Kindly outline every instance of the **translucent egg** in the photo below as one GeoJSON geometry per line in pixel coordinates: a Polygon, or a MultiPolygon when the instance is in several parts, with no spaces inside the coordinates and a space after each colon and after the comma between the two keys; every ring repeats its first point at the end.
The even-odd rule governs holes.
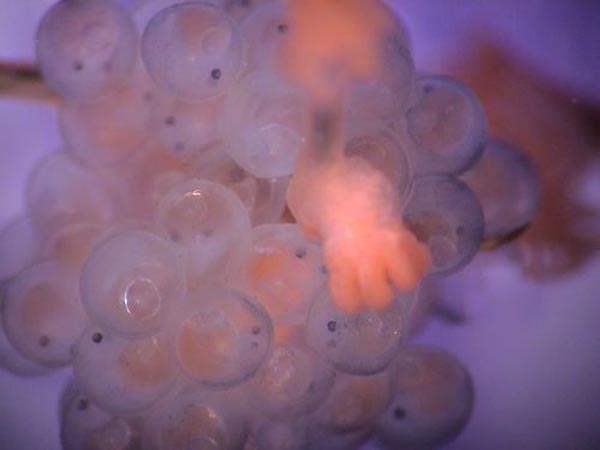
{"type": "Polygon", "coordinates": [[[45,374],[49,369],[24,356],[21,352],[17,351],[9,341],[4,330],[4,322],[2,318],[3,314],[3,306],[4,296],[3,287],[0,285],[0,369],[4,370],[19,376],[37,376],[45,374]]]}
{"type": "Polygon", "coordinates": [[[383,371],[395,355],[401,343],[405,333],[405,322],[406,310],[412,299],[413,293],[402,294],[383,310],[374,310],[366,309],[354,314],[346,313],[336,307],[325,291],[314,302],[310,310],[306,326],[308,342],[313,348],[328,358],[338,370],[351,374],[362,375],[370,375],[383,371]]]}
{"type": "Polygon", "coordinates": [[[174,244],[178,245],[185,258],[188,286],[194,287],[208,280],[212,282],[226,278],[228,274],[239,266],[241,259],[250,246],[250,222],[247,210],[236,195],[230,190],[222,185],[205,180],[194,179],[175,186],[160,200],[156,212],[156,221],[159,228],[174,244]]]}
{"type": "Polygon", "coordinates": [[[32,266],[22,272],[7,285],[3,314],[4,329],[9,342],[24,355],[35,362],[48,367],[56,367],[69,364],[72,359],[72,346],[83,331],[87,323],[87,318],[80,304],[77,288],[77,272],[55,261],[46,261],[32,266]]]}
{"type": "Polygon", "coordinates": [[[313,421],[320,426],[333,432],[342,433],[347,433],[373,429],[377,423],[379,417],[388,407],[392,393],[392,386],[390,382],[390,370],[388,369],[375,375],[369,376],[355,376],[342,373],[338,373],[332,390],[324,402],[314,414],[313,421]]]}
{"type": "Polygon", "coordinates": [[[83,305],[93,322],[110,332],[128,336],[137,336],[154,334],[160,330],[164,323],[167,313],[174,303],[180,301],[185,289],[185,282],[181,257],[169,242],[151,233],[144,231],[126,231],[110,237],[102,242],[94,249],[85,263],[81,272],[80,287],[83,305]]]}
{"type": "Polygon", "coordinates": [[[428,245],[431,256],[431,272],[445,274],[455,271],[465,266],[474,256],[477,252],[483,235],[483,214],[478,200],[466,184],[449,175],[440,174],[424,176],[415,178],[414,189],[403,213],[404,223],[415,235],[418,240],[428,245]]]}
{"type": "Polygon", "coordinates": [[[228,392],[208,392],[188,387],[165,403],[150,416],[145,425],[144,449],[153,450],[191,450],[195,449],[218,450],[238,450],[243,448],[248,434],[248,426],[246,418],[238,403],[241,399],[231,399],[228,392]]]}
{"type": "Polygon", "coordinates": [[[308,450],[308,441],[307,428],[304,422],[296,420],[289,422],[281,422],[265,420],[255,426],[252,434],[243,450],[308,450]],[[249,443],[252,438],[253,442],[249,443]]]}
{"type": "Polygon", "coordinates": [[[26,201],[32,221],[43,236],[52,236],[61,229],[75,222],[90,221],[101,223],[108,223],[115,216],[115,204],[103,184],[102,179],[92,172],[85,170],[62,152],[52,152],[40,161],[29,176],[26,188],[26,201]]]}
{"type": "Polygon", "coordinates": [[[485,148],[482,155],[473,168],[464,174],[462,178],[473,191],[481,203],[484,219],[484,239],[502,236],[523,228],[532,221],[537,211],[541,195],[538,176],[530,160],[520,150],[506,142],[499,139],[490,139],[485,148]]]}
{"type": "MultiPolygon", "coordinates": [[[[212,165],[196,164],[192,171],[200,177],[223,184],[233,190],[238,196],[250,214],[252,224],[255,226],[266,223],[272,223],[280,221],[285,208],[286,195],[289,177],[269,178],[256,178],[240,167],[230,158],[225,155],[212,165]]],[[[223,152],[224,144],[221,142],[213,144],[218,150],[223,152]]]]}
{"type": "Polygon", "coordinates": [[[284,2],[276,1],[264,2],[253,9],[250,13],[243,21],[241,27],[242,35],[246,49],[247,69],[251,71],[261,68],[267,68],[271,70],[277,69],[279,56],[286,41],[289,37],[289,29],[290,25],[287,15],[286,8],[284,2]]]}
{"type": "Polygon", "coordinates": [[[381,40],[377,49],[377,57],[381,66],[377,75],[368,80],[363,80],[355,83],[350,92],[348,110],[351,115],[359,117],[367,117],[371,120],[376,118],[381,119],[385,122],[393,122],[393,118],[397,117],[403,113],[411,90],[415,72],[411,51],[411,47],[405,26],[393,11],[389,11],[390,18],[393,22],[393,27],[382,34],[381,40]]]}
{"type": "Polygon", "coordinates": [[[425,76],[418,79],[414,87],[414,98],[406,113],[406,124],[407,130],[415,145],[413,157],[416,173],[421,174],[442,173],[446,172],[455,174],[465,171],[477,160],[484,146],[486,137],[486,123],[484,110],[477,97],[468,87],[453,78],[442,76],[425,76]]]}
{"type": "Polygon", "coordinates": [[[76,390],[68,396],[65,400],[61,418],[61,442],[63,450],[134,450],[139,448],[141,436],[139,420],[114,416],[100,409],[85,395],[76,390]]]}
{"type": "Polygon", "coordinates": [[[396,188],[400,198],[405,198],[409,191],[412,179],[412,169],[408,154],[408,145],[405,137],[380,124],[360,122],[352,122],[348,128],[344,152],[347,157],[354,157],[363,159],[375,169],[386,175],[388,179],[396,188]]]}
{"type": "Polygon", "coordinates": [[[266,312],[242,293],[228,288],[203,287],[189,292],[184,301],[180,303],[168,326],[168,331],[177,361],[187,376],[205,386],[222,388],[239,384],[254,375],[267,356],[270,348],[272,332],[272,325],[266,312]]]}
{"type": "Polygon", "coordinates": [[[226,144],[225,149],[238,165],[256,177],[267,178],[287,176],[292,173],[297,155],[305,141],[304,119],[307,114],[307,105],[302,91],[282,80],[273,73],[266,71],[258,71],[243,77],[232,89],[226,100],[220,119],[219,127],[221,136],[226,144]]]}
{"type": "Polygon", "coordinates": [[[124,85],[133,70],[136,56],[137,34],[133,23],[124,9],[113,0],[61,0],[53,5],[45,14],[38,27],[36,39],[36,50],[38,63],[46,82],[61,95],[67,98],[90,99],[114,91],[124,85]]]}
{"type": "Polygon", "coordinates": [[[328,361],[305,344],[304,339],[295,336],[274,346],[267,360],[250,382],[248,389],[251,401],[254,407],[272,419],[278,420],[296,418],[315,410],[324,400],[330,391],[335,379],[335,371],[328,361]]]}
{"type": "Polygon", "coordinates": [[[73,369],[75,381],[83,392],[97,405],[110,413],[122,415],[139,413],[147,409],[174,387],[177,378],[177,372],[170,357],[168,347],[164,336],[160,334],[148,337],[133,339],[122,338],[105,333],[95,326],[84,333],[77,343],[74,352],[73,369]]]}
{"type": "Polygon", "coordinates": [[[86,165],[94,167],[111,166],[119,163],[145,148],[149,139],[151,102],[139,89],[129,88],[94,102],[77,102],[71,101],[63,102],[60,111],[60,129],[66,145],[66,151],[75,159],[86,165]]]}
{"type": "Polygon", "coordinates": [[[7,280],[16,275],[22,270],[34,263],[39,254],[40,240],[36,230],[28,216],[23,216],[11,221],[0,230],[0,282],[7,280]]]}
{"type": "Polygon", "coordinates": [[[193,161],[197,164],[208,165],[214,162],[220,155],[220,149],[212,144],[220,138],[217,131],[217,120],[223,101],[223,96],[192,103],[170,98],[165,98],[158,101],[153,112],[153,126],[154,132],[167,151],[179,159],[186,162],[193,161]]]}
{"type": "Polygon", "coordinates": [[[393,385],[395,393],[389,407],[379,421],[379,438],[391,448],[436,448],[449,442],[463,429],[472,412],[474,397],[473,385],[467,371],[457,358],[443,350],[416,345],[410,345],[401,349],[394,363],[393,385]]]}
{"type": "Polygon", "coordinates": [[[244,291],[254,296],[265,307],[275,325],[304,324],[311,304],[317,294],[325,288],[326,276],[321,257],[321,249],[317,244],[308,240],[296,224],[266,224],[253,229],[252,235],[252,247],[242,266],[239,281],[244,291]]]}
{"type": "Polygon", "coordinates": [[[166,8],[156,14],[150,21],[142,36],[141,52],[147,71],[158,87],[167,93],[185,100],[199,100],[211,97],[225,92],[238,75],[241,68],[242,58],[242,47],[240,34],[237,24],[219,8],[209,3],[196,1],[179,4],[166,8]]]}

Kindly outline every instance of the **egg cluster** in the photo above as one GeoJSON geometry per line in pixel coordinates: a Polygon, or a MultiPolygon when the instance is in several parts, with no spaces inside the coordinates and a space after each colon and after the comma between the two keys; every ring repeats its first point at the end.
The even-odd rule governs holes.
{"type": "MultiPolygon", "coordinates": [[[[42,18],[37,35],[38,62],[46,83],[61,96],[60,125],[65,147],[44,157],[30,175],[26,189],[27,215],[8,225],[0,234],[0,280],[2,288],[0,366],[26,376],[38,375],[71,364],[74,379],[62,402],[62,442],[65,449],[133,450],[249,449],[352,449],[373,437],[390,448],[431,448],[453,439],[468,421],[473,405],[473,387],[468,373],[458,360],[444,351],[408,343],[418,291],[399,292],[388,306],[351,312],[338,308],[327,289],[329,270],[323,259],[322,246],[300,227],[286,208],[287,189],[298,156],[307,140],[308,101],[306,91],[286,78],[276,61],[292,30],[283,1],[208,0],[204,1],[150,0],[127,6],[111,0],[60,0],[42,18]]],[[[345,115],[344,156],[377,171],[392,184],[405,225],[431,254],[430,276],[440,276],[460,269],[470,261],[483,241],[520,229],[532,219],[538,197],[534,171],[519,151],[500,141],[487,138],[483,109],[474,93],[456,79],[415,73],[406,32],[397,18],[394,30],[380,43],[385,66],[378,78],[353,84],[345,115]]]]}

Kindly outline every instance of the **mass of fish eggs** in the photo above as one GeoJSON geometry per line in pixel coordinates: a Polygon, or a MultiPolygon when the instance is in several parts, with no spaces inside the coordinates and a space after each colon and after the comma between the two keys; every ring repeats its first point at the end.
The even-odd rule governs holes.
{"type": "MultiPolygon", "coordinates": [[[[475,393],[468,371],[457,358],[443,350],[410,343],[412,316],[420,291],[400,292],[386,308],[345,313],[330,299],[320,243],[298,225],[286,207],[286,191],[297,157],[307,140],[308,98],[302,87],[290,83],[276,62],[291,29],[283,1],[208,0],[204,1],[150,0],[125,5],[112,0],[59,0],[43,16],[37,32],[37,61],[46,83],[60,95],[60,128],[65,145],[41,159],[29,176],[25,194],[27,211],[0,231],[0,279],[1,285],[0,367],[23,376],[40,376],[55,368],[72,365],[73,378],[61,405],[61,441],[65,449],[133,450],[236,449],[356,449],[371,439],[384,448],[433,448],[457,437],[471,415],[475,393]]],[[[360,158],[390,180],[396,188],[405,226],[430,250],[430,278],[458,271],[472,259],[482,242],[523,227],[532,219],[539,195],[534,170],[518,149],[487,135],[484,111],[475,94],[457,79],[416,72],[403,24],[396,18],[396,30],[381,44],[386,66],[379,78],[354,84],[345,117],[345,158],[360,158]]]]}

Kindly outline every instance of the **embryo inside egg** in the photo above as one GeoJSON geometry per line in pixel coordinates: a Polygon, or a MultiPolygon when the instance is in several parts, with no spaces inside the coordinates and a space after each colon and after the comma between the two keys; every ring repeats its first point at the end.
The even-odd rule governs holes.
{"type": "MultiPolygon", "coordinates": [[[[103,440],[106,449],[278,449],[285,449],[357,448],[377,433],[392,449],[403,432],[417,445],[430,442],[423,434],[432,429],[436,443],[453,439],[468,420],[473,402],[458,395],[436,403],[440,417],[458,417],[450,433],[436,416],[411,403],[403,406],[403,414],[420,414],[401,422],[389,409],[389,399],[420,399],[419,383],[397,383],[404,359],[413,357],[408,343],[420,281],[431,273],[446,274],[465,266],[475,254],[483,236],[484,218],[478,197],[455,175],[476,166],[485,138],[485,116],[475,96],[466,86],[448,78],[416,75],[404,24],[379,0],[319,1],[315,0],[207,1],[147,0],[124,5],[116,0],[60,0],[46,12],[38,34],[38,60],[47,83],[62,96],[61,127],[65,148],[40,162],[28,180],[27,216],[0,233],[0,247],[16,257],[0,259],[3,331],[15,350],[34,365],[50,368],[72,363],[79,402],[70,404],[62,419],[65,449],[86,449],[86,443],[103,440]],[[93,421],[76,412],[97,407],[93,421]],[[64,39],[66,31],[82,42],[64,39]]],[[[441,356],[431,371],[456,370],[464,370],[456,359],[441,356]]],[[[502,231],[524,226],[521,215],[512,224],[502,217],[502,231]]],[[[484,226],[492,228],[494,216],[486,213],[484,226]]]]}

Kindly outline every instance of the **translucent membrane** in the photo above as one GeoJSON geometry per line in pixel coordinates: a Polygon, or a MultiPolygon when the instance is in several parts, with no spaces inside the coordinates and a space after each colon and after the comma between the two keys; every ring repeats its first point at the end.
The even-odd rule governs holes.
{"type": "Polygon", "coordinates": [[[226,387],[238,384],[252,377],[268,355],[272,334],[272,325],[266,312],[240,292],[226,288],[204,287],[188,293],[184,301],[179,304],[168,326],[167,331],[170,337],[177,362],[191,379],[210,387],[226,387]]]}
{"type": "Polygon", "coordinates": [[[409,160],[407,143],[405,137],[378,123],[353,121],[348,128],[344,152],[346,156],[360,158],[368,163],[373,168],[383,173],[396,188],[400,198],[404,198],[408,194],[412,179],[412,168],[409,160]]]}
{"type": "Polygon", "coordinates": [[[313,422],[319,426],[331,432],[346,433],[372,430],[383,412],[388,407],[392,393],[390,378],[390,370],[388,369],[375,375],[369,376],[358,376],[350,375],[339,372],[336,377],[335,383],[331,392],[324,402],[314,414],[313,422]]]}
{"type": "Polygon", "coordinates": [[[268,2],[263,2],[251,11],[241,24],[242,37],[246,48],[247,69],[251,70],[255,70],[259,68],[267,68],[271,70],[277,69],[281,51],[286,41],[289,37],[290,25],[287,16],[284,2],[278,1],[272,1],[268,2]]]}
{"type": "Polygon", "coordinates": [[[381,119],[385,122],[393,122],[392,118],[398,118],[404,112],[415,74],[415,70],[411,52],[411,47],[406,29],[401,20],[390,11],[390,18],[395,25],[387,32],[382,34],[377,51],[377,57],[380,65],[379,72],[375,77],[355,83],[351,90],[348,108],[351,115],[360,117],[377,118],[381,119]]]}
{"type": "Polygon", "coordinates": [[[80,268],[94,246],[108,231],[111,227],[106,224],[101,224],[94,222],[82,222],[78,223],[74,223],[63,228],[45,241],[41,252],[44,257],[53,258],[71,266],[76,268],[80,268]]]}
{"type": "Polygon", "coordinates": [[[88,397],[77,390],[67,391],[68,398],[63,398],[64,402],[61,418],[61,442],[63,450],[132,450],[139,449],[141,436],[139,420],[114,416],[98,408],[88,397]]]}
{"type": "Polygon", "coordinates": [[[413,192],[403,213],[405,225],[414,233],[418,240],[428,245],[432,263],[431,272],[445,274],[458,270],[467,264],[474,256],[478,250],[483,234],[483,214],[478,200],[466,184],[449,175],[429,175],[415,178],[413,192]]]}
{"type": "Polygon", "coordinates": [[[112,166],[128,158],[132,155],[144,149],[147,144],[150,128],[150,114],[152,102],[139,89],[131,87],[118,92],[94,102],[79,102],[71,101],[63,102],[60,111],[60,129],[66,144],[66,151],[83,164],[94,167],[112,166]]]}
{"type": "Polygon", "coordinates": [[[40,364],[26,357],[21,353],[15,349],[13,345],[9,342],[4,329],[3,310],[4,294],[3,289],[0,285],[0,368],[16,375],[23,376],[38,376],[46,373],[48,369],[40,364]]]}
{"type": "Polygon", "coordinates": [[[134,68],[136,54],[137,36],[134,25],[126,11],[113,0],[61,0],[53,5],[46,13],[39,24],[36,39],[36,50],[38,63],[46,82],[61,95],[67,98],[90,99],[114,91],[124,85],[134,68]]]}
{"type": "Polygon", "coordinates": [[[166,314],[175,302],[180,301],[185,288],[185,283],[181,258],[169,242],[151,233],[143,231],[125,231],[108,238],[95,248],[85,263],[82,270],[80,284],[83,305],[93,322],[110,332],[128,336],[137,336],[154,334],[160,330],[164,323],[166,314]]]}
{"type": "Polygon", "coordinates": [[[454,356],[443,350],[415,345],[410,345],[401,349],[394,363],[393,385],[395,392],[392,402],[380,419],[379,428],[379,437],[391,448],[432,448],[440,446],[452,440],[462,429],[471,415],[474,398],[473,386],[469,375],[465,368],[454,356]]]}
{"type": "Polygon", "coordinates": [[[223,102],[223,97],[218,97],[199,102],[191,103],[171,98],[164,98],[157,101],[153,113],[153,130],[166,150],[174,156],[183,161],[193,161],[197,164],[207,165],[213,163],[219,156],[218,148],[213,143],[218,140],[217,123],[217,118],[223,102]]]}
{"type": "Polygon", "coordinates": [[[335,371],[328,361],[323,357],[306,345],[302,336],[292,336],[277,343],[273,348],[267,360],[251,381],[248,390],[253,406],[266,415],[277,420],[299,417],[316,409],[328,395],[335,379],[335,371]]]}
{"type": "Polygon", "coordinates": [[[239,266],[242,256],[248,251],[250,236],[250,222],[247,210],[236,195],[225,186],[205,180],[194,179],[175,186],[161,199],[157,207],[156,220],[158,227],[173,243],[178,245],[185,258],[188,285],[193,288],[204,282],[213,282],[222,279],[239,266]]]}
{"type": "Polygon", "coordinates": [[[221,136],[226,143],[225,149],[236,163],[253,175],[260,178],[266,178],[286,176],[292,173],[295,160],[301,147],[305,141],[305,132],[303,122],[306,115],[306,99],[298,88],[285,82],[272,72],[266,71],[257,71],[245,76],[234,86],[225,103],[220,119],[219,127],[221,136]]]}
{"type": "Polygon", "coordinates": [[[320,353],[326,356],[338,370],[351,374],[364,375],[371,375],[383,370],[393,358],[403,338],[404,333],[406,309],[412,297],[412,293],[402,294],[383,310],[374,310],[366,309],[354,314],[346,313],[336,307],[325,291],[314,302],[310,310],[306,326],[306,331],[309,344],[320,353]]]}
{"type": "Polygon", "coordinates": [[[453,78],[442,76],[425,76],[418,79],[414,87],[414,98],[406,113],[406,124],[407,130],[415,145],[413,157],[416,173],[421,174],[442,173],[446,172],[456,174],[465,171],[477,160],[485,144],[486,132],[485,113],[476,95],[466,86],[453,78]]]}
{"type": "Polygon", "coordinates": [[[22,270],[34,263],[39,254],[40,241],[38,234],[29,217],[25,216],[16,219],[8,223],[5,227],[0,230],[0,283],[16,275],[22,270]]]}
{"type": "Polygon", "coordinates": [[[88,322],[80,305],[77,287],[77,272],[55,261],[47,261],[35,265],[23,271],[8,284],[4,303],[3,319],[5,332],[10,343],[25,356],[39,364],[50,367],[62,366],[71,362],[72,357],[71,348],[88,322]]]}
{"type": "Polygon", "coordinates": [[[238,76],[242,61],[242,44],[237,24],[219,8],[209,3],[201,2],[188,2],[163,9],[152,18],[144,32],[141,44],[141,53],[148,73],[158,86],[167,93],[188,100],[199,100],[214,96],[224,92],[238,76]]]}
{"type": "Polygon", "coordinates": [[[464,174],[462,178],[473,191],[481,203],[484,217],[484,238],[491,238],[501,236],[524,227],[532,221],[537,211],[541,193],[537,174],[531,162],[522,151],[506,142],[499,139],[489,139],[481,157],[473,168],[464,174]]]}
{"type": "Polygon", "coordinates": [[[285,200],[288,182],[288,177],[270,178],[256,178],[239,166],[223,152],[224,143],[220,142],[211,146],[217,151],[223,154],[216,164],[196,164],[191,172],[201,177],[222,184],[235,192],[249,212],[252,224],[256,226],[265,223],[272,223],[280,221],[285,207],[285,200]]]}
{"type": "Polygon", "coordinates": [[[248,432],[248,425],[245,417],[236,403],[242,399],[231,399],[229,393],[223,392],[208,392],[190,388],[186,388],[168,400],[146,421],[144,447],[150,450],[237,450],[243,448],[248,432]]]}
{"type": "Polygon", "coordinates": [[[253,245],[243,264],[239,281],[245,292],[254,296],[265,308],[276,325],[303,324],[306,320],[309,308],[316,295],[325,288],[326,278],[324,267],[322,263],[320,247],[306,238],[298,226],[294,224],[267,224],[255,228],[252,233],[253,245]]]}
{"type": "Polygon", "coordinates": [[[243,450],[308,450],[308,437],[306,424],[302,421],[295,420],[290,422],[282,422],[263,420],[254,426],[252,434],[249,438],[243,450]]]}
{"type": "Polygon", "coordinates": [[[101,179],[93,173],[84,169],[62,152],[53,152],[42,159],[35,167],[28,180],[26,190],[26,201],[32,221],[44,237],[51,237],[69,224],[85,221],[92,221],[100,223],[108,223],[115,215],[115,204],[105,189],[101,179]]]}
{"type": "Polygon", "coordinates": [[[134,339],[125,339],[105,333],[98,328],[92,327],[83,334],[76,346],[73,367],[75,380],[82,390],[96,405],[113,414],[135,414],[147,409],[174,386],[177,373],[170,357],[165,338],[161,335],[134,339]]]}

